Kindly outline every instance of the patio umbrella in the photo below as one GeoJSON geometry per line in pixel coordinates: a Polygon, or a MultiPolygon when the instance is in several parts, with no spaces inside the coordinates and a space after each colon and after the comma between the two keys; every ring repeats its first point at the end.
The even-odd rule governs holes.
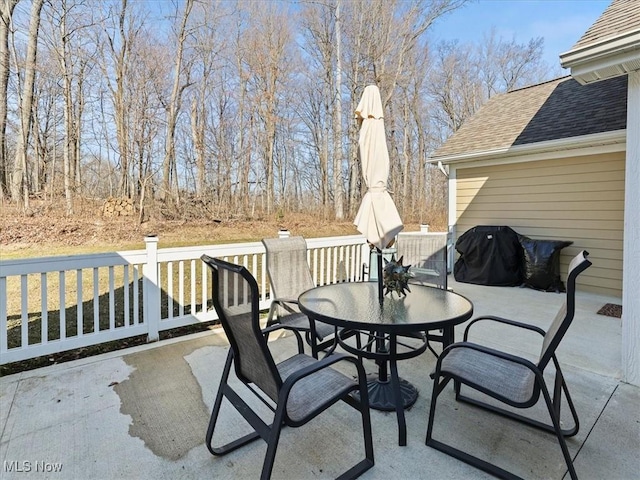
{"type": "MultiPolygon", "coordinates": [[[[382,249],[387,248],[398,233],[404,228],[396,207],[387,189],[387,183],[389,171],[389,156],[386,142],[382,104],[379,89],[374,85],[369,85],[365,89],[356,110],[355,115],[361,121],[359,140],[359,147],[363,176],[367,189],[354,222],[358,231],[366,237],[369,243],[375,246],[380,254],[382,249]]],[[[381,258],[378,258],[378,279],[380,286],[380,292],[382,287],[381,258]]]]}

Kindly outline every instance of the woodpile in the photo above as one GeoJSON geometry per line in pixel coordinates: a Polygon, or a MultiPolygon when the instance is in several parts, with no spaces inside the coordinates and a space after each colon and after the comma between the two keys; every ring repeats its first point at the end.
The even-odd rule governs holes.
{"type": "Polygon", "coordinates": [[[127,216],[131,216],[134,212],[132,199],[123,197],[121,198],[115,198],[111,197],[106,200],[103,205],[102,214],[106,217],[127,216]]]}

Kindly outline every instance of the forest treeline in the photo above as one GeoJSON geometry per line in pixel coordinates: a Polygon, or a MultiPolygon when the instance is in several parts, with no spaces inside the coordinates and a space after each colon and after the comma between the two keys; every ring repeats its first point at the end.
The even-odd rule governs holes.
{"type": "Polygon", "coordinates": [[[214,218],[295,211],[320,213],[326,218],[353,218],[364,190],[357,146],[358,127],[353,114],[365,85],[376,84],[382,93],[391,166],[389,185],[402,216],[427,223],[432,212],[444,209],[446,182],[444,172],[426,162],[429,155],[492,95],[550,78],[552,69],[542,61],[543,38],[534,38],[523,44],[488,32],[474,44],[438,42],[429,35],[432,25],[465,4],[467,0],[302,0],[298,1],[212,0],[0,0],[0,183],[2,202],[12,202],[27,213],[34,196],[63,204],[67,214],[73,214],[77,198],[131,197],[141,219],[160,204],[164,214],[179,217],[199,205],[214,218]]]}

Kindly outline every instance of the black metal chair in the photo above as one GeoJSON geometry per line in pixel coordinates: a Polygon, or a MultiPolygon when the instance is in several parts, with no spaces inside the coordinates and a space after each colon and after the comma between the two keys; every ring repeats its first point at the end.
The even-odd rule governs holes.
{"type": "Polygon", "coordinates": [[[300,353],[276,364],[267,345],[266,334],[282,327],[276,324],[261,331],[259,323],[259,296],[257,282],[246,268],[203,255],[202,260],[212,269],[213,303],[229,341],[230,346],[206,435],[207,448],[213,455],[224,455],[259,438],[267,442],[267,450],[260,479],[270,479],[282,426],[300,427],[340,400],[344,401],[360,412],[364,434],[365,458],[343,474],[340,478],[355,478],[374,465],[374,460],[366,377],[362,364],[354,357],[336,354],[319,360],[300,353]],[[223,398],[227,399],[255,431],[218,448],[213,445],[213,437],[223,398]],[[274,412],[273,422],[269,426],[232,387],[227,381],[233,364],[238,379],[245,385],[274,412]],[[330,367],[339,362],[354,364],[357,375],[357,381],[330,367]],[[357,391],[361,397],[359,402],[351,394],[357,391]]]}
{"type": "Polygon", "coordinates": [[[577,478],[573,463],[564,438],[577,434],[579,426],[578,416],[572,401],[555,352],[572,321],[575,313],[575,293],[577,276],[591,265],[586,251],[581,251],[570,263],[567,281],[566,299],[547,332],[536,326],[520,322],[492,316],[479,317],[471,321],[464,332],[464,341],[452,344],[444,350],[437,362],[436,366],[426,439],[427,445],[501,478],[519,478],[504,469],[436,440],[432,436],[437,399],[449,381],[453,379],[456,400],[467,402],[524,423],[556,434],[571,478],[577,478]],[[467,341],[470,328],[482,321],[492,321],[536,332],[543,336],[541,354],[536,364],[524,358],[473,343],[467,341]],[[552,425],[542,422],[461,394],[461,384],[512,407],[524,409],[535,406],[542,394],[552,425]],[[562,429],[560,422],[560,408],[563,392],[574,422],[573,428],[562,429]],[[555,380],[552,398],[542,375],[551,360],[555,368],[555,380]]]}
{"type": "Polygon", "coordinates": [[[266,265],[271,287],[271,306],[268,317],[267,325],[280,324],[287,329],[303,332],[307,341],[311,348],[311,353],[314,358],[318,358],[318,352],[334,345],[335,327],[311,320],[305,315],[299,311],[297,301],[300,294],[307,290],[315,287],[307,260],[307,244],[302,236],[267,239],[262,240],[266,250],[266,265]]]}

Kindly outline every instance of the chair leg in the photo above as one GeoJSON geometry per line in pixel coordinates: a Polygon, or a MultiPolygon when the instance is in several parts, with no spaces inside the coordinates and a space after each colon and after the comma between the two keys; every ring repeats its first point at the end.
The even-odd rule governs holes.
{"type": "Polygon", "coordinates": [[[406,435],[407,437],[406,422],[404,412],[404,406],[400,386],[400,382],[397,368],[397,364],[395,360],[390,360],[389,362],[391,378],[391,382],[396,405],[396,412],[398,427],[399,446],[406,446],[406,435]]]}
{"type": "Polygon", "coordinates": [[[314,320],[310,320],[311,330],[306,332],[305,337],[307,342],[310,346],[311,352],[311,356],[316,359],[318,359],[318,352],[319,350],[317,342],[317,338],[314,320]]]}
{"type": "Polygon", "coordinates": [[[542,381],[541,389],[554,429],[557,438],[561,448],[568,470],[570,476],[572,480],[577,480],[577,475],[574,468],[572,459],[562,430],[560,424],[560,420],[546,386],[542,381]]]}
{"type": "MultiPolygon", "coordinates": [[[[359,367],[358,375],[360,378],[359,385],[360,401],[356,400],[352,397],[348,396],[342,399],[347,403],[360,411],[361,415],[363,431],[365,455],[365,459],[361,461],[344,473],[339,476],[337,480],[350,480],[355,479],[374,465],[374,454],[370,413],[368,398],[367,382],[362,367],[359,367]]],[[[273,423],[266,439],[267,443],[267,449],[260,478],[262,480],[266,480],[270,479],[274,465],[279,440],[284,423],[284,419],[286,407],[286,402],[281,400],[276,410],[273,423]]]]}
{"type": "Polygon", "coordinates": [[[435,411],[436,407],[437,399],[439,395],[448,383],[450,379],[449,377],[445,377],[440,383],[440,373],[438,369],[434,374],[432,393],[428,421],[427,431],[425,443],[427,446],[432,439],[432,433],[435,416],[435,411]]]}
{"type": "Polygon", "coordinates": [[[286,402],[279,402],[278,408],[276,410],[274,419],[271,430],[267,439],[267,449],[260,478],[262,480],[268,480],[270,479],[273,468],[280,435],[283,425],[284,414],[286,402]]]}
{"type": "Polygon", "coordinates": [[[499,478],[510,480],[523,480],[507,471],[449,445],[433,439],[433,428],[435,417],[435,413],[437,398],[452,378],[446,376],[440,382],[440,372],[438,368],[435,374],[427,431],[425,444],[430,447],[440,451],[472,466],[487,472],[499,478]]]}
{"type": "MultiPolygon", "coordinates": [[[[440,383],[440,372],[436,370],[425,444],[429,446],[500,478],[509,479],[521,478],[501,468],[453,447],[433,439],[433,428],[437,398],[451,378],[446,376],[440,383]]],[[[577,475],[565,440],[566,432],[561,429],[559,416],[543,379],[539,379],[541,383],[541,390],[553,425],[553,429],[539,422],[533,421],[525,417],[508,412],[474,400],[467,397],[460,396],[461,401],[485,408],[494,412],[539,428],[554,431],[560,445],[571,479],[577,480],[577,475]]],[[[459,382],[454,381],[457,399],[459,392],[459,382]]],[[[569,403],[572,413],[576,413],[570,398],[569,403]]],[[[568,396],[566,385],[563,380],[563,389],[568,396]]],[[[577,420],[577,414],[573,417],[577,420]]]]}
{"type": "Polygon", "coordinates": [[[231,348],[228,353],[220,383],[212,411],[206,435],[206,445],[211,454],[218,456],[223,455],[243,446],[259,438],[260,434],[255,431],[220,447],[214,447],[212,443],[214,431],[220,411],[225,389],[230,372],[233,359],[233,354],[231,348]]]}
{"type": "Polygon", "coordinates": [[[292,330],[296,338],[298,350],[299,355],[304,353],[304,343],[300,334],[298,330],[292,330]]]}
{"type": "Polygon", "coordinates": [[[554,355],[553,360],[555,365],[556,371],[553,400],[554,410],[558,419],[561,419],[560,408],[563,391],[572,416],[574,424],[573,428],[569,429],[562,429],[563,436],[568,437],[576,435],[579,430],[579,419],[565,380],[557,360],[554,355]]]}
{"type": "Polygon", "coordinates": [[[309,335],[308,340],[309,338],[308,342],[310,345],[311,350],[311,354],[313,358],[318,359],[318,354],[319,350],[317,342],[317,338],[313,335],[309,335]]]}
{"type": "Polygon", "coordinates": [[[360,408],[362,420],[365,452],[365,459],[371,463],[371,467],[374,463],[374,454],[372,436],[372,431],[370,415],[370,410],[368,396],[368,388],[366,378],[363,373],[363,378],[360,382],[360,408]]]}
{"type": "Polygon", "coordinates": [[[374,455],[370,414],[366,377],[364,375],[364,371],[358,373],[361,378],[359,385],[360,400],[356,400],[350,396],[343,399],[347,404],[360,411],[361,415],[364,441],[365,458],[359,462],[347,471],[338,476],[336,480],[348,480],[355,479],[374,466],[374,455]]]}

